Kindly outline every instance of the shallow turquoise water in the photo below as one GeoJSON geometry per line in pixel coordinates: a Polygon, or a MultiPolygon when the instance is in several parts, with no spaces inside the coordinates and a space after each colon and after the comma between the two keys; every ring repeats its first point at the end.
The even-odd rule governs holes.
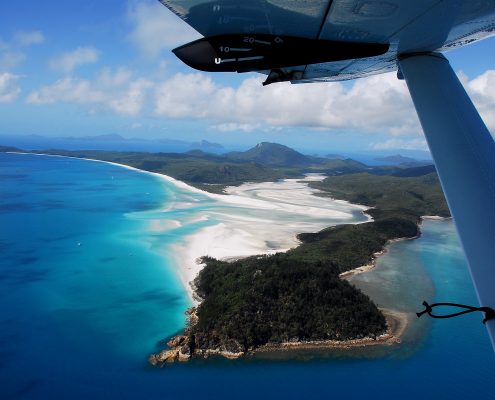
{"type": "MultiPolygon", "coordinates": [[[[479,314],[435,322],[412,320],[411,329],[402,346],[381,351],[381,358],[372,358],[376,350],[347,353],[300,353],[269,360],[260,357],[234,361],[218,360],[199,361],[153,370],[146,363],[147,354],[156,349],[158,341],[180,329],[184,322],[184,310],[191,304],[172,266],[166,262],[167,244],[212,221],[202,221],[172,230],[150,231],[149,219],[172,202],[193,202],[193,206],[178,214],[216,206],[199,194],[178,189],[152,176],[106,164],[61,158],[0,154],[0,328],[0,397],[8,399],[117,398],[139,399],[238,398],[369,398],[438,399],[495,398],[492,386],[495,368],[495,358],[479,314]]],[[[453,225],[450,221],[425,221],[421,239],[396,243],[380,260],[375,270],[354,278],[353,282],[371,294],[379,304],[414,312],[424,299],[475,304],[476,300],[453,225]]]]}

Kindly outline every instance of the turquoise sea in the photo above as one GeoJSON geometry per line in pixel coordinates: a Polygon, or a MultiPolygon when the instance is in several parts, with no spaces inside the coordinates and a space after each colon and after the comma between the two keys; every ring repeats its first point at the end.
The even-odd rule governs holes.
{"type": "MultiPolygon", "coordinates": [[[[188,203],[188,208],[175,207],[175,214],[197,213],[203,208],[216,207],[212,200],[201,194],[182,189],[150,175],[108,164],[65,158],[0,153],[0,399],[270,399],[494,399],[495,357],[479,315],[470,315],[448,320],[423,321],[411,318],[410,329],[400,346],[340,352],[301,352],[259,356],[233,361],[219,359],[199,360],[158,369],[147,366],[147,356],[160,348],[162,340],[180,330],[185,322],[184,310],[192,304],[174,269],[174,245],[184,237],[215,221],[198,219],[172,230],[150,230],[150,220],[171,204],[188,203]]],[[[351,281],[370,295],[379,305],[411,313],[421,309],[422,300],[449,301],[470,304],[477,302],[452,221],[424,221],[421,239],[393,243],[373,271],[355,276],[351,281]]]]}

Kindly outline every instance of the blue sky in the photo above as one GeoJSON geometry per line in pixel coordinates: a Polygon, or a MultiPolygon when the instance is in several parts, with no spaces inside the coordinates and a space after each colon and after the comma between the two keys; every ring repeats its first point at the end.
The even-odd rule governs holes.
{"type": "MultiPolygon", "coordinates": [[[[173,138],[193,141],[205,139],[230,145],[237,143],[248,146],[264,140],[280,142],[301,149],[321,149],[323,143],[326,151],[359,151],[403,148],[418,149],[426,148],[405,84],[396,80],[393,74],[379,76],[343,83],[299,85],[280,84],[261,88],[262,77],[256,74],[203,74],[192,70],[177,60],[170,50],[199,36],[156,0],[128,0],[78,1],[45,0],[4,2],[0,16],[0,135],[84,136],[117,133],[127,137],[158,138],[173,138]]],[[[495,132],[495,37],[448,53],[452,65],[461,78],[491,131],[495,132]]]]}

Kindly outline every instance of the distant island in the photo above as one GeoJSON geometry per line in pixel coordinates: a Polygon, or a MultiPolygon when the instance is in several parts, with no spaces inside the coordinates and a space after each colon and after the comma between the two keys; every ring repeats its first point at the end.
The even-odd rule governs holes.
{"type": "Polygon", "coordinates": [[[182,152],[197,149],[217,153],[221,153],[226,151],[224,147],[220,144],[204,140],[190,141],[166,138],[152,139],[143,138],[138,135],[135,137],[125,137],[116,133],[110,133],[106,134],[82,136],[52,136],[30,135],[0,135],[0,142],[5,145],[32,150],[51,149],[56,149],[75,150],[86,149],[110,151],[141,152],[182,152]]]}
{"type": "Polygon", "coordinates": [[[398,163],[396,164],[406,163],[417,162],[414,158],[403,156],[399,154],[388,156],[383,157],[379,157],[375,158],[376,161],[380,161],[388,163],[398,163]]]}
{"type": "MultiPolygon", "coordinates": [[[[330,159],[306,156],[284,146],[271,143],[262,143],[247,151],[215,155],[198,151],[181,154],[49,150],[41,153],[109,161],[168,175],[210,192],[222,193],[224,186],[256,181],[269,181],[316,172],[328,175],[323,181],[310,182],[311,186],[320,190],[321,195],[372,207],[366,212],[373,217],[373,221],[356,225],[341,225],[328,228],[316,233],[301,233],[298,237],[301,242],[299,246],[284,253],[250,257],[230,262],[203,257],[204,267],[194,282],[196,295],[201,299],[199,306],[188,311],[189,322],[185,332],[169,340],[169,348],[151,356],[149,361],[154,365],[193,357],[219,354],[228,357],[238,357],[255,351],[304,346],[342,347],[367,345],[397,340],[394,334],[400,324],[393,312],[381,310],[364,294],[346,281],[345,277],[373,263],[376,256],[391,239],[418,237],[421,217],[426,215],[449,216],[449,211],[433,166],[406,167],[396,166],[371,167],[350,159],[330,159]]],[[[14,148],[0,147],[0,151],[20,151],[14,148]]]]}

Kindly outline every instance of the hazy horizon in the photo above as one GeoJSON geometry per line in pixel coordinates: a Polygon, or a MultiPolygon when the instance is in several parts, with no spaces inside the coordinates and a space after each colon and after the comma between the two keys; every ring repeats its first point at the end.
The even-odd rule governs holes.
{"type": "Polygon", "coordinates": [[[99,150],[159,152],[158,151],[183,153],[188,151],[199,150],[216,154],[221,154],[233,151],[246,151],[263,142],[277,143],[291,148],[305,155],[315,155],[325,157],[339,156],[359,159],[364,157],[369,163],[375,158],[398,155],[413,158],[417,160],[431,160],[431,156],[428,150],[400,149],[402,148],[377,150],[344,150],[336,148],[321,146],[317,148],[305,146],[300,144],[292,145],[286,141],[275,142],[269,138],[255,142],[235,145],[218,142],[212,142],[206,139],[201,139],[194,141],[188,141],[187,138],[179,139],[166,137],[154,138],[126,137],[117,133],[110,133],[99,135],[85,135],[45,136],[36,134],[22,135],[16,135],[0,134],[0,146],[11,146],[26,150],[43,150],[55,146],[67,150],[99,150]]]}
{"type": "MultiPolygon", "coordinates": [[[[262,87],[263,75],[252,73],[207,74],[192,70],[176,58],[170,50],[199,37],[196,32],[156,0],[110,0],[104,3],[95,1],[73,2],[52,0],[30,4],[28,14],[23,3],[13,2],[4,5],[0,21],[0,133],[13,135],[76,136],[117,133],[125,137],[182,139],[193,142],[203,140],[220,143],[228,147],[246,148],[262,141],[276,142],[307,151],[323,147],[329,151],[364,152],[375,150],[426,150],[427,146],[405,82],[399,81],[394,72],[352,81],[295,85],[285,82],[262,87]]],[[[494,37],[445,53],[491,131],[495,131],[495,41],[494,37]]]]}

